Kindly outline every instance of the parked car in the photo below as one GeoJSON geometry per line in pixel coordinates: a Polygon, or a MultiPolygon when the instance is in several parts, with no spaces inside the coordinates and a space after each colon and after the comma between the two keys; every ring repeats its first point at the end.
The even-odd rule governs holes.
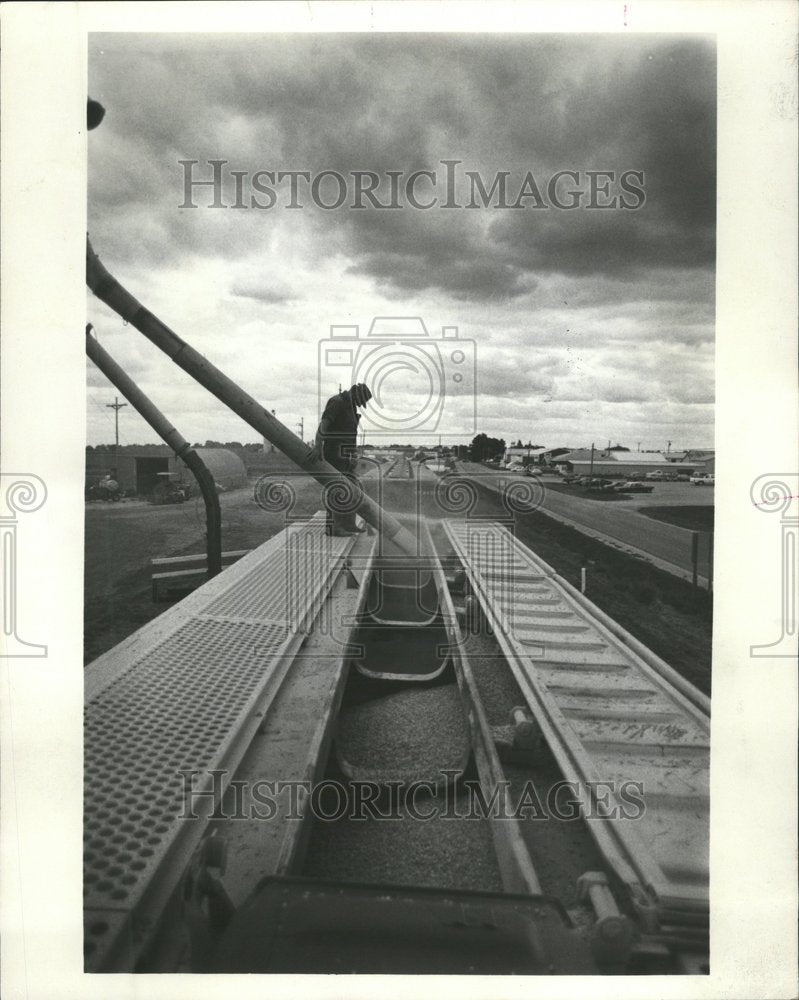
{"type": "Polygon", "coordinates": [[[667,478],[666,474],[661,470],[655,470],[646,474],[644,478],[648,481],[663,481],[667,478]]]}
{"type": "Polygon", "coordinates": [[[628,481],[626,482],[614,484],[613,488],[616,492],[625,493],[652,493],[655,486],[644,483],[635,481],[628,481]]]}
{"type": "Polygon", "coordinates": [[[713,486],[715,482],[714,474],[704,473],[696,474],[690,477],[690,482],[696,485],[708,485],[713,486]]]}
{"type": "Polygon", "coordinates": [[[689,482],[690,478],[689,474],[685,473],[678,473],[676,477],[676,481],[683,482],[689,482]]]}
{"type": "Polygon", "coordinates": [[[524,475],[528,477],[533,477],[540,476],[543,474],[542,469],[531,466],[527,466],[524,470],[524,475]]]}
{"type": "Polygon", "coordinates": [[[603,478],[594,478],[585,485],[588,492],[603,492],[613,488],[613,481],[603,478]]]}

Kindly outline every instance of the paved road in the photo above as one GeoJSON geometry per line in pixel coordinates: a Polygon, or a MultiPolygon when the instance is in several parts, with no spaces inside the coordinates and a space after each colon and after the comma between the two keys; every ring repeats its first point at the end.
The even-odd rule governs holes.
{"type": "Polygon", "coordinates": [[[714,506],[714,488],[681,482],[654,483],[653,493],[647,494],[632,494],[628,498],[612,502],[614,506],[623,509],[633,509],[650,506],[714,506]]]}
{"type": "MultiPolygon", "coordinates": [[[[204,532],[204,508],[199,498],[182,505],[154,507],[142,501],[86,504],[86,558],[85,573],[87,597],[109,593],[120,577],[149,563],[149,559],[179,551],[193,541],[202,552],[204,532]]],[[[690,575],[692,567],[691,531],[638,514],[637,507],[713,503],[713,489],[681,483],[656,484],[653,494],[641,494],[624,501],[603,503],[544,488],[541,507],[545,512],[589,534],[630,547],[683,576],[690,575]]],[[[251,486],[220,496],[223,513],[223,548],[238,547],[235,528],[253,520],[267,537],[282,526],[282,513],[267,513],[254,504],[251,486]]],[[[301,513],[312,513],[321,507],[318,488],[308,477],[292,477],[301,513]]],[[[523,478],[513,474],[497,472],[463,461],[458,468],[499,492],[500,482],[523,478]]],[[[423,493],[432,495],[431,486],[439,478],[432,469],[413,463],[414,477],[423,493]]],[[[703,532],[699,553],[699,576],[706,579],[708,571],[708,538],[703,532]]],[[[389,465],[359,470],[364,479],[385,476],[389,465]]]]}
{"type": "MultiPolygon", "coordinates": [[[[652,494],[639,494],[625,501],[607,502],[589,500],[546,488],[546,477],[542,477],[543,493],[540,509],[580,529],[630,547],[654,559],[665,568],[684,576],[692,572],[692,532],[684,528],[652,519],[638,512],[637,508],[644,506],[695,505],[713,503],[713,489],[682,483],[657,483],[652,494]]],[[[496,472],[474,463],[462,462],[459,467],[478,478],[490,488],[499,490],[502,480],[523,478],[515,474],[496,472]]],[[[698,571],[700,577],[706,580],[709,568],[709,533],[700,533],[698,571]]]]}

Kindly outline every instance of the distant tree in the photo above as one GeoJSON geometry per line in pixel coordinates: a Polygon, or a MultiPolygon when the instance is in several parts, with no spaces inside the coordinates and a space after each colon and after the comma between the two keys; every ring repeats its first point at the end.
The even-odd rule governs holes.
{"type": "Polygon", "coordinates": [[[473,461],[478,462],[487,460],[503,453],[505,449],[505,443],[504,439],[489,438],[485,433],[479,433],[473,440],[470,446],[470,456],[473,461]]]}
{"type": "Polygon", "coordinates": [[[620,451],[629,452],[630,449],[621,445],[618,442],[616,445],[608,449],[609,452],[620,451]]]}
{"type": "Polygon", "coordinates": [[[203,447],[208,448],[220,448],[225,446],[220,442],[212,440],[206,440],[206,441],[203,447]]]}

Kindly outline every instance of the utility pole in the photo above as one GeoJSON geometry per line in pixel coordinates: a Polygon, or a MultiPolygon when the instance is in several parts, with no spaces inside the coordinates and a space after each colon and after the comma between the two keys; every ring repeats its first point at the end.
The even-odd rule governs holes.
{"type": "Polygon", "coordinates": [[[116,479],[118,476],[118,440],[119,436],[118,431],[118,420],[119,410],[123,407],[127,405],[127,403],[120,403],[118,397],[115,396],[115,402],[112,404],[106,404],[107,408],[113,408],[115,411],[115,444],[114,459],[115,467],[114,471],[116,479]]]}
{"type": "Polygon", "coordinates": [[[640,449],[641,441],[637,442],[637,450],[640,454],[640,449]]]}
{"type": "Polygon", "coordinates": [[[592,443],[591,448],[590,465],[589,476],[593,476],[594,452],[595,448],[594,443],[592,443]]]}
{"type": "Polygon", "coordinates": [[[667,443],[667,455],[670,451],[670,447],[672,442],[669,440],[667,443]]]}
{"type": "Polygon", "coordinates": [[[299,431],[301,440],[304,442],[304,418],[301,416],[298,426],[299,431]]]}

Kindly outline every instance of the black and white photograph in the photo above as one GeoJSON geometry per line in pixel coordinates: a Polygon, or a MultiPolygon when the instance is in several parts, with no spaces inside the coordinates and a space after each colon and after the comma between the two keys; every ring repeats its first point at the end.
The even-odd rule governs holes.
{"type": "Polygon", "coordinates": [[[708,846],[714,473],[715,53],[712,38],[680,37],[381,35],[98,35],[89,36],[89,214],[87,376],[85,903],[86,967],[97,971],[387,973],[702,973],[708,971],[708,846]]]}
{"type": "MultiPolygon", "coordinates": [[[[792,763],[751,748],[769,706],[790,697],[796,665],[796,446],[751,447],[769,433],[767,370],[789,339],[790,309],[742,331],[754,308],[730,274],[751,272],[755,297],[786,273],[740,233],[734,245],[756,256],[738,272],[725,266],[736,162],[727,145],[731,55],[743,39],[675,16],[634,28],[639,6],[619,3],[603,26],[513,24],[512,5],[375,5],[233,4],[258,17],[202,29],[188,5],[160,4],[166,22],[118,23],[80,7],[78,101],[84,146],[85,282],[69,256],[70,307],[80,300],[68,347],[71,539],[75,687],[68,711],[83,712],[69,794],[81,852],[69,864],[82,888],[79,946],[69,965],[84,982],[195,983],[325,983],[342,974],[367,996],[374,974],[501,994],[513,976],[618,987],[617,995],[710,996],[737,996],[718,928],[762,911],[789,922],[795,888],[741,867],[740,896],[729,856],[736,807],[768,830],[756,798],[734,785],[750,759],[764,797],[789,788],[792,763]],[[768,576],[729,528],[732,501],[749,516],[768,576]],[[771,606],[734,604],[740,574],[771,606]],[[496,9],[498,24],[467,23],[477,7],[496,9]],[[742,644],[729,620],[750,623],[742,644]],[[335,25],[320,6],[349,14],[335,25]]],[[[3,488],[5,659],[51,666],[58,643],[23,614],[30,587],[24,543],[66,491],[42,466],[16,464],[3,488]]],[[[796,86],[770,87],[775,133],[796,117],[796,86]]],[[[795,416],[795,351],[793,380],[772,383],[774,412],[795,416]]],[[[796,843],[794,801],[769,834],[796,843]]],[[[795,218],[795,199],[774,184],[775,216],[795,218]]],[[[775,975],[762,995],[789,996],[791,975],[775,975]]],[[[791,732],[774,716],[774,742],[791,732]]]]}

